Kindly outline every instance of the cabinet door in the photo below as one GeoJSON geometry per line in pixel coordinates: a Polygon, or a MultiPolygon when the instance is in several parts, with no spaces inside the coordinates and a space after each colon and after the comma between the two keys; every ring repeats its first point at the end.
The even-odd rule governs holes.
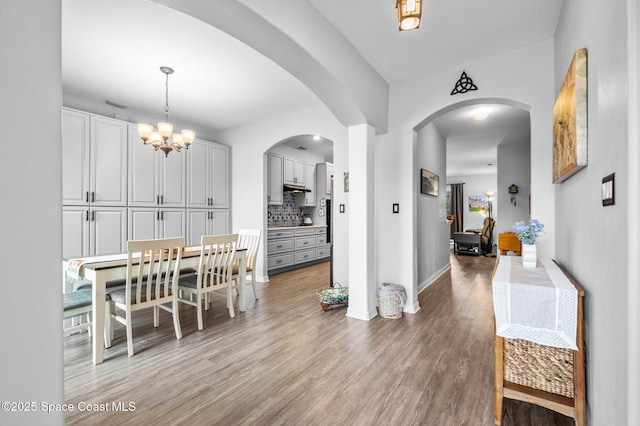
{"type": "Polygon", "coordinates": [[[159,153],[155,153],[159,171],[158,180],[160,203],[161,207],[185,207],[186,161],[187,152],[183,150],[180,152],[172,152],[169,156],[165,156],[159,153]]]}
{"type": "Polygon", "coordinates": [[[222,145],[210,144],[211,160],[211,165],[209,169],[211,177],[210,182],[211,187],[210,196],[212,198],[210,206],[218,208],[229,208],[229,148],[222,145]]]}
{"type": "Polygon", "coordinates": [[[326,187],[325,192],[326,190],[326,195],[330,198],[332,190],[333,174],[333,164],[329,163],[326,163],[326,187]]]}
{"type": "Polygon", "coordinates": [[[187,160],[188,161],[187,170],[188,175],[187,182],[187,206],[205,208],[209,205],[208,185],[207,180],[208,152],[208,143],[200,140],[195,140],[191,145],[188,151],[187,160]]]}
{"type": "Polygon", "coordinates": [[[89,211],[88,207],[64,207],[62,212],[63,224],[63,257],[68,258],[77,257],[81,257],[89,255],[89,211]]]}
{"type": "Polygon", "coordinates": [[[230,232],[229,221],[229,210],[211,210],[211,224],[209,232],[214,235],[227,234],[230,232]]]}
{"type": "Polygon", "coordinates": [[[91,210],[91,234],[90,238],[91,250],[91,255],[98,255],[116,253],[120,253],[126,251],[127,232],[126,214],[126,208],[97,208],[91,210]]]}
{"type": "Polygon", "coordinates": [[[286,184],[295,184],[295,161],[291,158],[283,157],[283,182],[286,184]]]}
{"type": "Polygon", "coordinates": [[[157,234],[156,223],[158,214],[158,210],[154,208],[146,208],[130,207],[128,210],[128,231],[129,239],[133,240],[150,239],[158,238],[157,234]]]}
{"type": "Polygon", "coordinates": [[[316,206],[316,183],[315,185],[316,177],[316,169],[315,164],[305,163],[305,186],[312,191],[304,194],[305,202],[305,206],[316,206]]]}
{"type": "Polygon", "coordinates": [[[128,178],[129,189],[128,194],[129,206],[140,206],[153,207],[157,206],[159,193],[158,184],[158,165],[163,163],[158,161],[158,157],[165,155],[155,151],[150,145],[144,145],[138,134],[137,127],[131,124],[128,126],[129,142],[129,180],[128,178]]]}
{"type": "Polygon", "coordinates": [[[304,161],[294,160],[294,180],[295,184],[300,185],[305,185],[305,163],[304,161]]]}
{"type": "Polygon", "coordinates": [[[62,133],[62,178],[63,186],[62,191],[64,205],[88,205],[89,181],[89,156],[90,118],[89,114],[82,113],[65,109],[63,110],[62,133]]]}
{"type": "Polygon", "coordinates": [[[127,123],[120,121],[95,116],[91,116],[90,137],[90,181],[91,203],[95,205],[126,206],[127,202],[127,123]]]}
{"type": "Polygon", "coordinates": [[[162,209],[160,211],[158,227],[159,227],[159,234],[160,238],[165,238],[182,237],[185,233],[185,213],[183,209],[162,209]]]}
{"type": "Polygon", "coordinates": [[[268,157],[268,204],[281,205],[283,204],[283,157],[281,156],[269,154],[268,157]]]}
{"type": "Polygon", "coordinates": [[[202,209],[187,209],[187,221],[186,244],[189,245],[197,245],[201,243],[201,235],[208,235],[208,224],[210,216],[210,211],[202,209]]]}

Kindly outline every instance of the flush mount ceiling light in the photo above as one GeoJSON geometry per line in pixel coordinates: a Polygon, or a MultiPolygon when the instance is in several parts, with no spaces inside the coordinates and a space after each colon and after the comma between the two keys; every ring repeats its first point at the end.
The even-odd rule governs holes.
{"type": "Polygon", "coordinates": [[[157,132],[153,126],[145,123],[139,123],[137,126],[139,135],[143,141],[145,145],[150,144],[157,150],[162,150],[166,157],[170,152],[174,150],[178,152],[183,148],[187,149],[193,141],[195,137],[195,132],[187,129],[181,131],[181,133],[173,133],[173,125],[169,123],[168,83],[169,75],[175,72],[171,67],[161,66],[160,71],[166,75],[165,92],[165,122],[161,122],[157,123],[157,132]]]}
{"type": "Polygon", "coordinates": [[[480,108],[480,109],[474,111],[473,114],[473,119],[476,121],[480,121],[484,120],[488,117],[489,113],[489,111],[488,110],[484,108],[480,108]]]}
{"type": "Polygon", "coordinates": [[[416,29],[419,27],[421,18],[421,0],[396,0],[396,7],[398,11],[398,23],[400,31],[404,31],[416,29]]]}

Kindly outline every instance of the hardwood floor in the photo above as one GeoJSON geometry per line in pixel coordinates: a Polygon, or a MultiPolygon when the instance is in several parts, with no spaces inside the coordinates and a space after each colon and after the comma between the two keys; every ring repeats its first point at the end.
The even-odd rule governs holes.
{"type": "MultiPolygon", "coordinates": [[[[223,296],[216,297],[206,315],[204,331],[197,332],[195,308],[183,304],[180,311],[183,339],[176,341],[169,313],[161,312],[161,327],[153,329],[151,312],[139,312],[134,319],[134,357],[128,359],[124,329],[117,325],[113,347],[105,351],[105,363],[92,366],[89,340],[85,333],[65,338],[65,402],[75,405],[75,410],[66,414],[66,424],[135,425],[156,424],[269,425],[493,425],[493,389],[492,302],[490,278],[495,258],[451,255],[452,269],[419,295],[420,312],[396,320],[377,317],[368,322],[347,318],[343,306],[323,313],[314,291],[328,286],[328,263],[272,276],[270,282],[258,285],[259,301],[254,301],[248,287],[247,311],[229,319],[223,296]],[[116,411],[114,404],[122,403],[130,411],[116,411]],[[83,403],[96,410],[80,411],[83,403]]],[[[530,404],[506,400],[503,425],[572,425],[572,419],[530,404]]]]}

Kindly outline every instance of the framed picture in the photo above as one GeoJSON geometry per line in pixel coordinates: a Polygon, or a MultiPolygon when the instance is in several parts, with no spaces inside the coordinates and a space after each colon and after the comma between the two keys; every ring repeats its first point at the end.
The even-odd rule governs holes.
{"type": "Polygon", "coordinates": [[[553,111],[553,183],[561,183],[587,165],[587,52],[586,47],[576,50],[555,103],[553,111]]]}
{"type": "Polygon", "coordinates": [[[344,172],[344,192],[347,193],[349,192],[349,172],[344,172]]]}
{"type": "Polygon", "coordinates": [[[489,211],[489,198],[484,195],[478,195],[474,196],[468,196],[469,208],[469,212],[477,212],[484,213],[489,211]]]}
{"type": "Polygon", "coordinates": [[[428,171],[424,169],[421,169],[421,193],[434,196],[438,196],[439,190],[439,177],[435,174],[428,171]]]}
{"type": "Polygon", "coordinates": [[[602,205],[606,206],[615,205],[615,187],[614,183],[615,173],[612,173],[602,179],[602,205]]]}

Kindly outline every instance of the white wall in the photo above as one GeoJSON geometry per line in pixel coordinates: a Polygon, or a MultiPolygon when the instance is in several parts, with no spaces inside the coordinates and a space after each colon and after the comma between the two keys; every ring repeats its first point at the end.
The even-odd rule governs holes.
{"type": "MultiPolygon", "coordinates": [[[[604,2],[596,0],[566,0],[563,6],[555,36],[555,92],[559,91],[575,49],[586,47],[588,52],[588,166],[561,184],[555,185],[556,221],[556,258],[585,289],[585,335],[587,359],[587,372],[588,424],[601,425],[628,425],[626,392],[628,380],[629,363],[627,345],[629,318],[628,304],[629,286],[639,285],[628,280],[628,262],[638,263],[638,258],[630,259],[626,250],[629,236],[627,230],[629,197],[637,197],[638,188],[628,186],[628,157],[630,144],[637,144],[637,140],[629,142],[627,106],[628,99],[627,36],[627,6],[624,1],[604,2]],[[615,172],[616,205],[603,208],[601,202],[601,178],[615,172]]],[[[632,221],[637,223],[637,211],[632,211],[632,221]]],[[[637,238],[628,243],[637,244],[637,238]]],[[[630,360],[637,365],[638,359],[630,360]]]]}
{"type": "MultiPolygon", "coordinates": [[[[495,227],[497,228],[500,222],[500,211],[497,205],[504,196],[498,193],[497,188],[497,174],[486,174],[484,175],[471,175],[451,176],[447,177],[447,184],[458,183],[464,183],[463,188],[464,209],[463,220],[463,229],[480,229],[483,227],[485,215],[483,212],[469,212],[469,196],[483,196],[485,191],[491,190],[496,192],[492,198],[493,207],[492,216],[496,222],[495,227]]],[[[496,232],[494,227],[494,244],[496,241],[496,232]]]]}
{"type": "MultiPolygon", "coordinates": [[[[504,232],[511,232],[513,224],[516,222],[530,219],[529,212],[529,194],[531,169],[530,152],[530,147],[528,144],[524,146],[510,146],[498,147],[498,153],[497,160],[498,164],[497,179],[497,189],[495,206],[501,218],[496,223],[494,235],[504,232]],[[515,207],[511,201],[512,195],[508,192],[508,188],[513,184],[517,185],[519,192],[513,195],[515,202],[515,207]]],[[[543,235],[547,234],[546,229],[543,235]]]]}
{"type": "Polygon", "coordinates": [[[0,176],[3,207],[0,211],[1,234],[0,257],[4,295],[0,300],[0,326],[3,332],[0,347],[0,401],[21,403],[35,401],[37,405],[35,412],[0,412],[0,424],[41,425],[64,424],[63,412],[49,414],[40,410],[40,402],[59,404],[63,402],[62,268],[61,98],[61,85],[60,0],[46,1],[25,0],[4,2],[0,7],[0,50],[3,54],[4,65],[0,70],[1,116],[3,125],[4,152],[0,159],[0,176]]]}
{"type": "Polygon", "coordinates": [[[418,286],[415,294],[411,294],[409,298],[413,313],[418,309],[417,294],[450,267],[449,246],[450,227],[446,220],[446,140],[439,132],[434,124],[430,123],[417,133],[415,179],[419,181],[416,186],[420,187],[420,169],[425,169],[439,176],[439,193],[437,197],[420,193],[420,190],[416,192],[417,224],[417,278],[418,286]]]}
{"type": "Polygon", "coordinates": [[[476,98],[493,98],[513,100],[531,107],[531,147],[532,163],[536,165],[532,172],[532,214],[546,224],[548,238],[540,243],[539,251],[542,256],[554,257],[554,208],[553,187],[551,183],[551,162],[550,119],[554,101],[553,84],[553,44],[551,39],[533,45],[445,70],[392,84],[390,96],[390,133],[377,137],[376,164],[377,211],[378,279],[417,286],[415,255],[416,251],[414,234],[416,227],[415,195],[418,188],[414,167],[414,128],[425,119],[436,112],[454,103],[476,98]],[[463,70],[474,80],[479,90],[460,95],[450,96],[451,91],[463,70]],[[388,206],[393,202],[400,203],[400,214],[393,214],[388,206]]]}
{"type": "MultiPolygon", "coordinates": [[[[232,146],[231,163],[232,199],[232,227],[234,232],[240,228],[260,228],[266,231],[266,215],[267,207],[266,198],[267,184],[266,161],[264,154],[284,139],[301,134],[317,134],[334,141],[334,175],[342,176],[348,165],[347,145],[347,131],[322,104],[309,108],[273,117],[264,121],[222,132],[216,135],[216,141],[232,146]]],[[[342,203],[348,205],[348,196],[339,185],[334,187],[333,202],[334,231],[333,238],[334,279],[344,285],[348,285],[347,273],[348,259],[347,217],[349,210],[344,214],[337,214],[337,206],[342,203]]],[[[260,247],[257,262],[257,276],[266,279],[267,275],[266,260],[266,234],[260,247]]]]}

